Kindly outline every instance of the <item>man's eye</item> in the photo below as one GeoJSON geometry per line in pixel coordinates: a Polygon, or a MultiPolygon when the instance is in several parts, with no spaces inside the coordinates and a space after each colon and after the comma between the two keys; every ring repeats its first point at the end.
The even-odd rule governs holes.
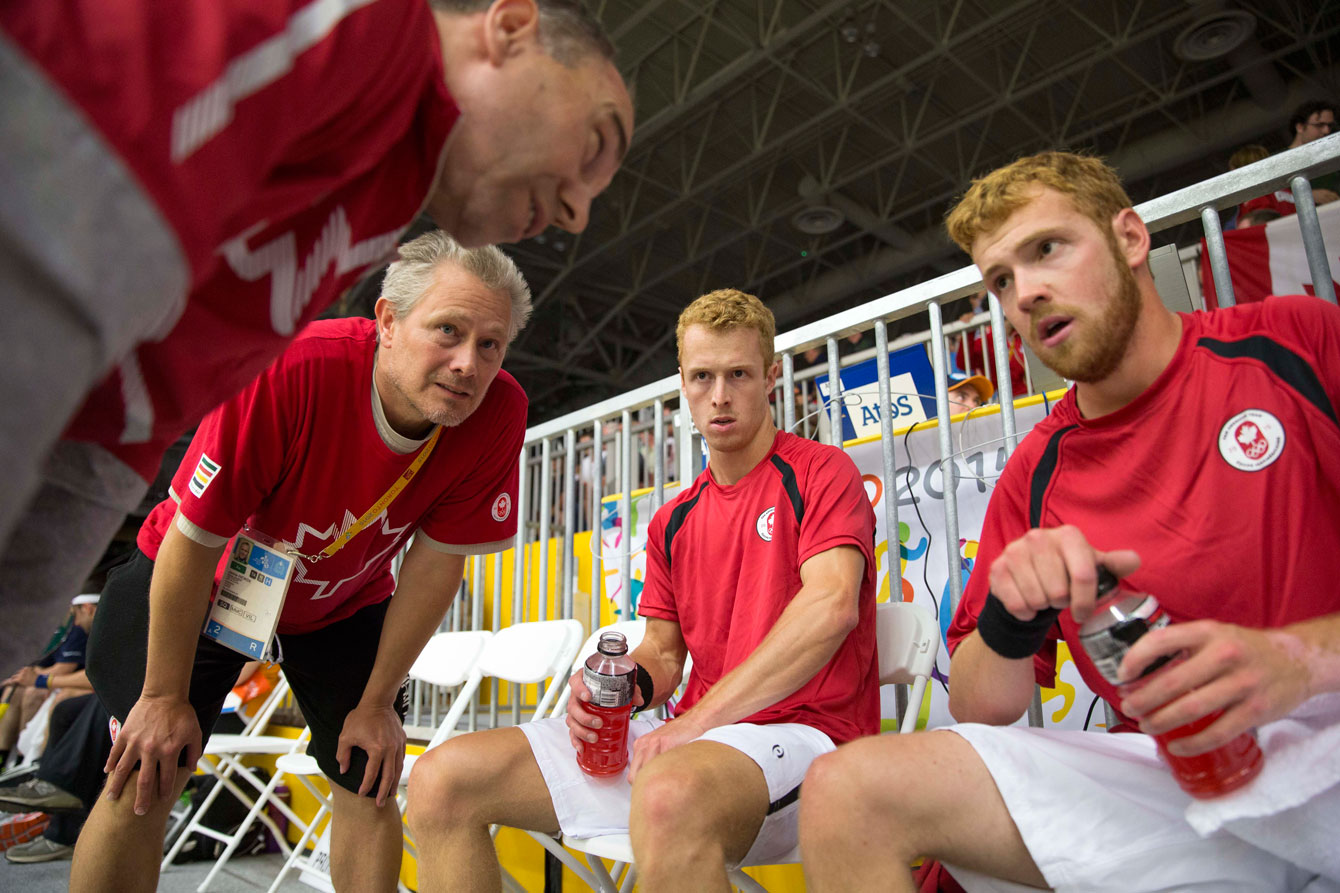
{"type": "Polygon", "coordinates": [[[440,331],[441,331],[445,334],[450,335],[455,333],[455,327],[449,324],[444,324],[439,327],[440,331]]]}
{"type": "Polygon", "coordinates": [[[996,278],[993,283],[993,291],[999,296],[1009,285],[1009,277],[1003,275],[996,278]]]}
{"type": "Polygon", "coordinates": [[[738,378],[736,379],[745,377],[745,370],[733,370],[733,377],[738,378]]]}
{"type": "Polygon", "coordinates": [[[1048,255],[1054,251],[1058,244],[1055,240],[1049,240],[1042,242],[1039,246],[1039,254],[1044,256],[1048,255]]]}

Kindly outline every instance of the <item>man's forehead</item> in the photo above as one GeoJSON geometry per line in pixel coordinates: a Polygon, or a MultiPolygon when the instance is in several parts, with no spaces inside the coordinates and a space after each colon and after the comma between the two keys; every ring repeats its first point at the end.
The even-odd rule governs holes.
{"type": "Polygon", "coordinates": [[[1080,213],[1068,195],[1036,182],[1026,189],[1027,201],[1015,209],[997,226],[980,234],[973,242],[971,255],[975,263],[980,266],[1001,250],[1008,250],[1020,240],[1028,238],[1031,233],[1042,227],[1080,213]]]}
{"type": "Polygon", "coordinates": [[[714,329],[702,324],[694,323],[687,327],[684,334],[684,348],[686,365],[705,365],[709,363],[728,363],[735,359],[759,360],[759,333],[750,326],[735,326],[725,329],[714,329]],[[692,351],[693,357],[687,356],[692,351]]]}

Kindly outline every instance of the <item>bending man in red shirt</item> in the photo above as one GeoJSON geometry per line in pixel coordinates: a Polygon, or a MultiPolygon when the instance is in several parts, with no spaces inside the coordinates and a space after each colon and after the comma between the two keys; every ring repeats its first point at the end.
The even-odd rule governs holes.
{"type": "Polygon", "coordinates": [[[815,764],[803,796],[802,847],[814,890],[913,889],[907,865],[919,855],[940,858],[968,890],[1001,889],[993,879],[1064,890],[1146,891],[1179,889],[1298,890],[1319,875],[1340,882],[1340,863],[1330,836],[1310,832],[1340,823],[1340,766],[1334,752],[1340,721],[1340,593],[1333,574],[1340,536],[1340,309],[1312,297],[1288,297],[1206,313],[1174,314],[1162,306],[1147,264],[1150,236],[1112,169],[1096,159],[1056,152],[1025,158],[976,181],[948,219],[949,232],[972,257],[1011,321],[1043,362],[1076,385],[1012,454],[988,506],[978,559],[950,631],[952,730],[858,742],[815,764]],[[1158,600],[1173,623],[1141,637],[1120,664],[1120,679],[1134,680],[1160,656],[1184,654],[1184,661],[1161,669],[1137,690],[1107,683],[1078,641],[1077,626],[1092,614],[1099,563],[1158,600]],[[1203,755],[1256,727],[1266,758],[1263,773],[1225,801],[1191,801],[1156,754],[1153,737],[1221,712],[1204,730],[1169,744],[1171,754],[1203,755]],[[1061,637],[1085,682],[1146,735],[1015,729],[1038,683],[1052,684],[1061,637]]]}
{"type": "Polygon", "coordinates": [[[662,705],[680,683],[686,655],[694,661],[686,692],[670,722],[636,717],[630,723],[631,756],[625,776],[595,780],[578,769],[575,753],[597,736],[581,674],[574,675],[567,716],[453,738],[418,761],[411,777],[408,817],[420,851],[420,875],[426,890],[499,890],[500,878],[488,827],[494,823],[580,837],[628,830],[638,862],[640,888],[651,891],[724,889],[728,864],[773,861],[795,849],[796,792],[810,761],[836,744],[878,730],[879,715],[874,609],[873,515],[857,468],[839,449],[776,431],[767,402],[779,370],[773,350],[774,319],[757,298],[730,289],[705,294],[682,312],[677,329],[682,385],[688,409],[711,450],[707,469],[655,515],[649,529],[647,574],[638,609],[647,622],[645,638],[631,656],[641,667],[634,703],[645,709],[662,705]]]}
{"type": "Polygon", "coordinates": [[[26,123],[0,128],[0,288],[6,319],[0,330],[0,468],[0,657],[36,652],[59,600],[78,590],[127,514],[138,505],[168,446],[267,367],[302,328],[367,273],[391,259],[400,236],[421,211],[465,246],[521,241],[553,226],[575,232],[585,229],[591,200],[609,185],[632,139],[633,107],[600,25],[574,0],[218,0],[170,3],[129,0],[62,6],[38,0],[0,3],[0,121],[26,123]]]}
{"type": "Polygon", "coordinates": [[[411,664],[443,618],[460,584],[465,557],[506,549],[516,531],[517,456],[524,438],[527,401],[517,382],[500,369],[507,345],[530,315],[530,292],[515,265],[496,248],[465,249],[435,230],[400,248],[401,259],[390,267],[372,320],[356,318],[314,322],[263,375],[204,419],[172,485],[172,496],[153,511],[139,532],[137,552],[109,576],[92,639],[89,675],[101,700],[120,724],[107,765],[109,780],[78,841],[71,878],[73,891],[154,889],[167,818],[244,662],[268,652],[278,660],[312,732],[308,749],[333,783],[332,874],[340,891],[394,891],[401,859],[401,818],[394,801],[404,758],[405,681],[411,664]],[[283,598],[273,643],[245,622],[283,598]],[[397,579],[392,578],[391,561],[408,544],[397,579]]]}

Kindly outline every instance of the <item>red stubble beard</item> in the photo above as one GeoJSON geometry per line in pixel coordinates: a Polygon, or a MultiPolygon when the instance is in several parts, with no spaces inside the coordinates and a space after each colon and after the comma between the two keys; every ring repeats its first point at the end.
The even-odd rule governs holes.
{"type": "Polygon", "coordinates": [[[1114,293],[1099,309],[1095,315],[1062,305],[1033,305],[1025,332],[1030,347],[1047,366],[1068,380],[1089,383],[1101,381],[1114,372],[1126,353],[1138,319],[1141,297],[1134,273],[1118,253],[1115,245],[1109,245],[1113,260],[1113,274],[1116,281],[1111,287],[1114,293]],[[1059,346],[1048,348],[1037,343],[1036,319],[1061,313],[1072,317],[1077,330],[1059,346]]]}

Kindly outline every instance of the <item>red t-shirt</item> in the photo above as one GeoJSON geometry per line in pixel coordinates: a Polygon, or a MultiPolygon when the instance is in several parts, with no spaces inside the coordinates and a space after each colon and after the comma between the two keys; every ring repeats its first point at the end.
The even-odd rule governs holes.
{"type": "Polygon", "coordinates": [[[155,476],[163,449],[216,405],[234,394],[278,355],[295,334],[368,270],[392,256],[399,235],[417,214],[430,188],[445,140],[459,113],[445,88],[438,33],[425,0],[363,0],[331,5],[302,0],[229,0],[225,3],[176,4],[164,15],[145,0],[66,4],[18,0],[0,5],[0,26],[33,66],[59,88],[126,167],[174,232],[189,267],[189,296],[138,349],[119,359],[73,420],[66,436],[107,446],[149,481],[155,476]]]}
{"type": "MultiPolygon", "coordinates": [[[[988,591],[988,569],[1004,547],[1032,528],[1073,524],[1100,550],[1135,548],[1143,562],[1126,585],[1155,595],[1173,620],[1212,619],[1254,628],[1273,628],[1340,611],[1334,566],[1340,543],[1340,309],[1314,297],[1292,296],[1210,312],[1180,315],[1184,331],[1173,361],[1147,390],[1122,409],[1094,420],[1081,418],[1072,391],[1030,433],[1010,459],[991,498],[977,556],[979,571],[971,576],[947,637],[951,650],[972,632],[988,591]]],[[[1083,653],[1071,615],[1063,610],[1050,635],[1069,641],[1078,670],[1090,688],[1115,705],[1120,699],[1083,653]]],[[[1056,673],[1054,641],[1035,658],[1036,681],[1050,686],[1056,673]]]]}
{"type": "Polygon", "coordinates": [[[755,723],[802,723],[821,730],[838,743],[878,732],[880,715],[875,626],[874,516],[858,469],[840,449],[779,432],[767,457],[734,486],[721,486],[706,469],[687,490],[656,512],[648,530],[647,571],[637,613],[679,623],[694,665],[678,712],[689,710],[720,678],[750,657],[801,587],[800,566],[812,556],[841,545],[858,546],[866,562],[859,598],[860,621],[831,659],[808,683],[786,698],[739,721],[755,723]]]}
{"type": "MultiPolygon", "coordinates": [[[[418,452],[394,452],[378,433],[372,407],[372,379],[376,341],[374,322],[360,318],[313,322],[270,369],[204,419],[174,479],[171,489],[185,519],[217,537],[231,537],[246,525],[313,556],[371,507],[410,465],[418,452]]],[[[305,633],[346,617],[392,594],[391,560],[417,529],[444,551],[474,555],[509,548],[516,529],[517,460],[524,437],[528,400],[510,374],[500,371],[477,410],[460,425],[445,428],[424,466],[379,518],[332,556],[314,564],[299,558],[279,624],[280,633],[305,633]]],[[[139,532],[138,546],[149,557],[154,559],[178,505],[171,497],[155,508],[139,532]]]]}

